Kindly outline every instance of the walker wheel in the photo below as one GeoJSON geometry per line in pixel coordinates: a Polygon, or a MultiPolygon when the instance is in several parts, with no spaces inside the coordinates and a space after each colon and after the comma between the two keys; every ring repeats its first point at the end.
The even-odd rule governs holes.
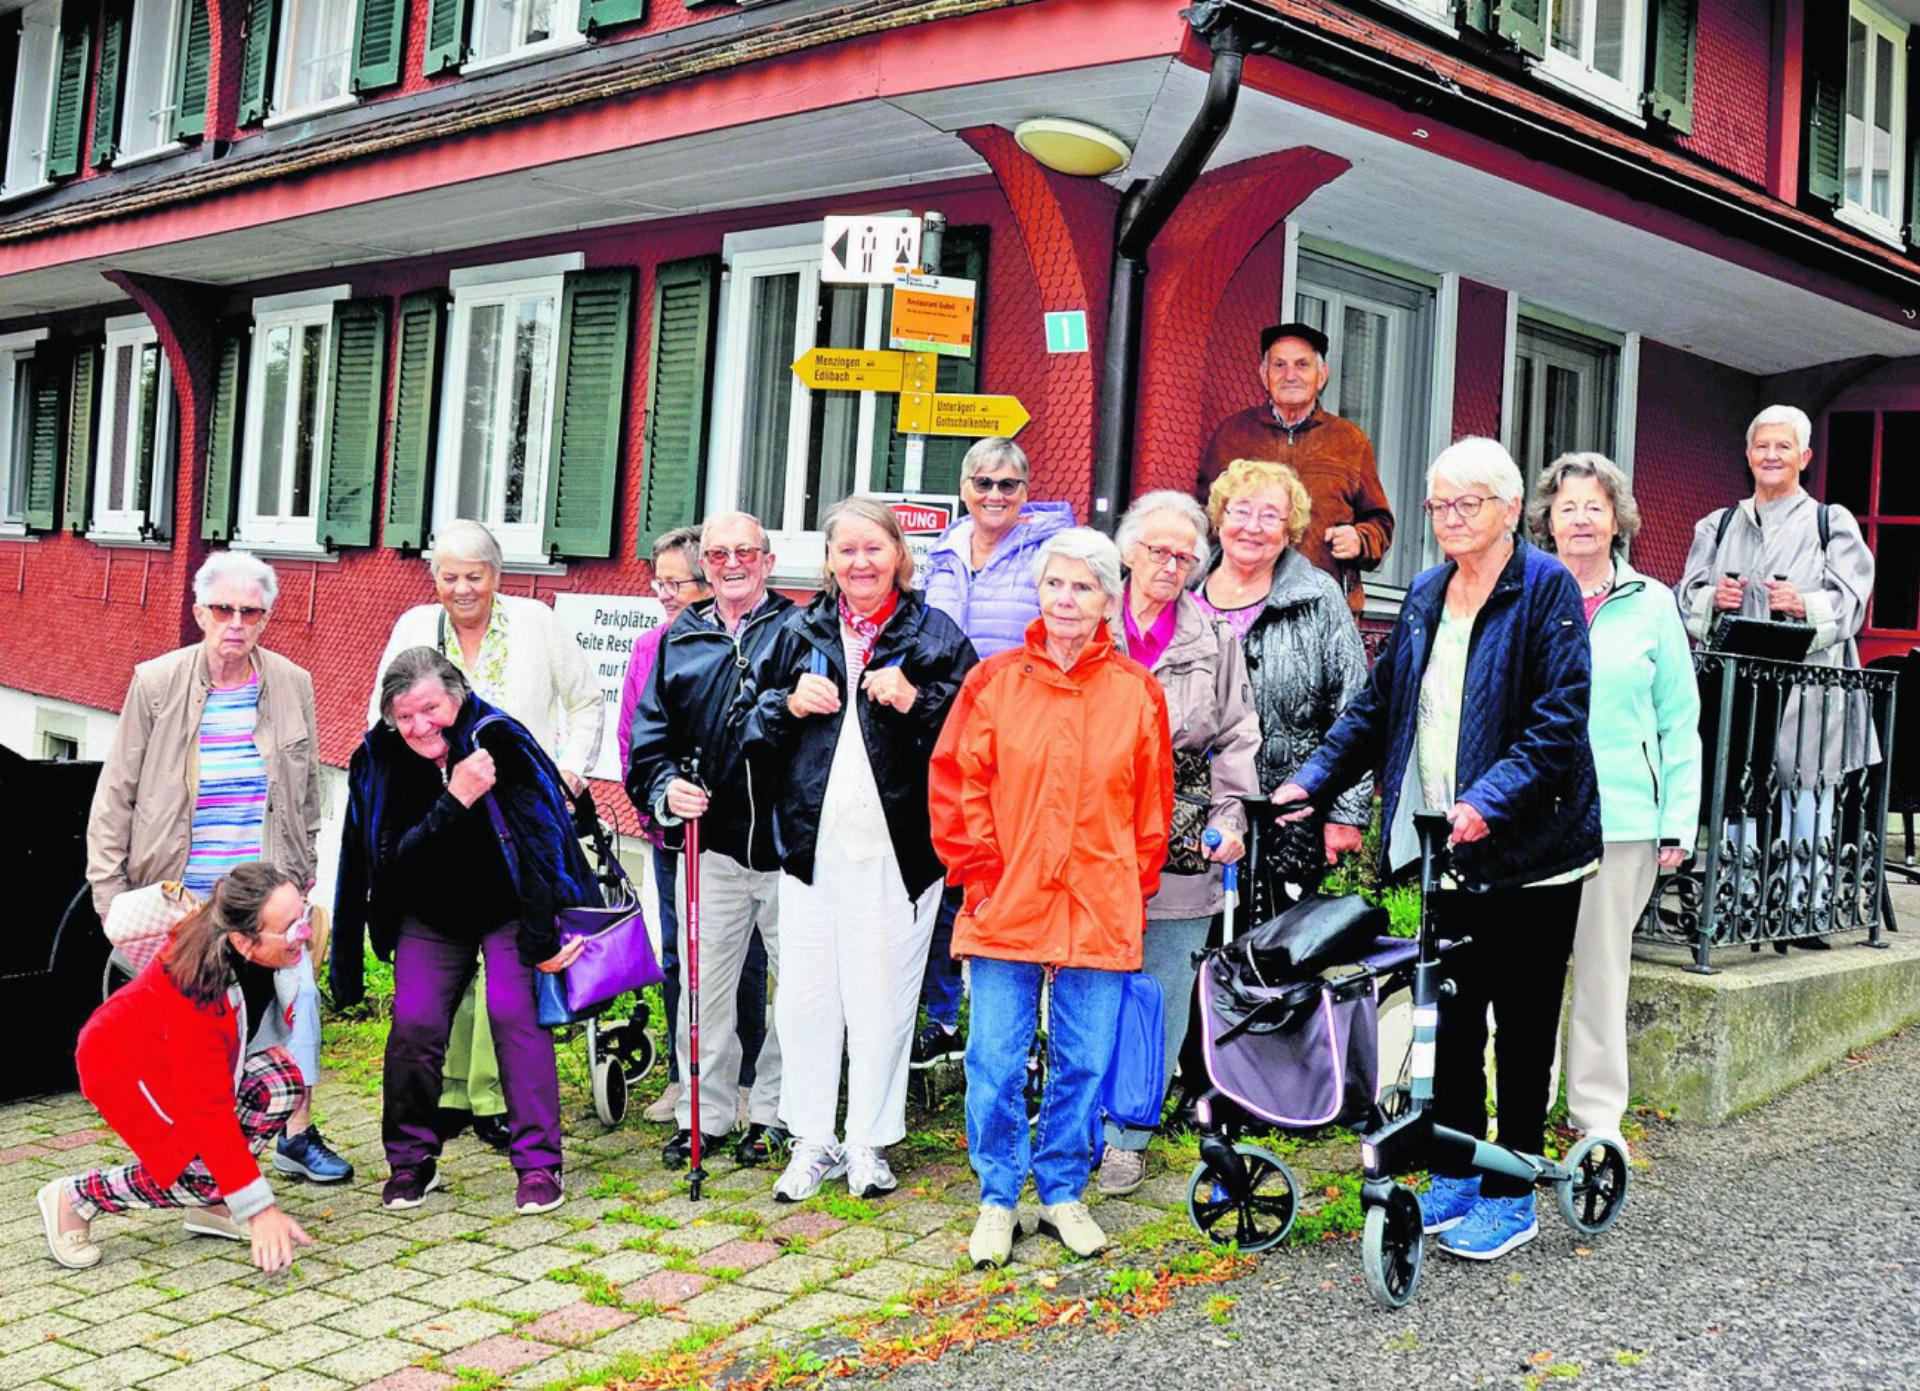
{"type": "Polygon", "coordinates": [[[1265,1251],[1279,1244],[1291,1229],[1297,1212],[1297,1185],[1291,1171],[1278,1157],[1252,1144],[1239,1143],[1234,1148],[1248,1172],[1245,1196],[1236,1200],[1205,1160],[1196,1165],[1189,1185],[1188,1212],[1193,1225],[1207,1240],[1221,1244],[1234,1243],[1243,1254],[1265,1251]]]}
{"type": "Polygon", "coordinates": [[[626,1080],[630,1087],[643,1079],[653,1070],[658,1058],[658,1049],[651,1035],[642,1028],[634,1032],[635,1043],[631,1048],[626,1060],[626,1080]]]}
{"type": "Polygon", "coordinates": [[[610,1054],[599,1056],[594,1064],[592,1082],[595,1111],[602,1123],[610,1128],[618,1127],[626,1115],[628,1103],[628,1078],[619,1058],[610,1054]]]}
{"type": "Polygon", "coordinates": [[[1626,1199],[1629,1182],[1628,1158],[1618,1143],[1608,1138],[1595,1136],[1582,1140],[1564,1162],[1570,1176],[1556,1183],[1559,1206],[1565,1221],[1585,1235],[1603,1234],[1617,1219],[1626,1199]]]}
{"type": "Polygon", "coordinates": [[[1382,1306],[1395,1309],[1403,1307],[1412,1299],[1419,1286],[1424,1250],[1423,1222],[1417,1197],[1404,1184],[1393,1184],[1384,1203],[1368,1208],[1365,1220],[1362,1246],[1363,1274],[1369,1291],[1382,1306]]]}

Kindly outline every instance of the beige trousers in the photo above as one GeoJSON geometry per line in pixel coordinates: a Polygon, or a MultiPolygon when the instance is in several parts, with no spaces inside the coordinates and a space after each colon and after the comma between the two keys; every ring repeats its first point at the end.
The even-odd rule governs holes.
{"type": "Polygon", "coordinates": [[[1653,889],[1657,868],[1657,845],[1652,842],[1609,842],[1599,871],[1584,883],[1572,956],[1572,992],[1565,1062],[1569,1123],[1584,1132],[1618,1133],[1629,1099],[1626,1016],[1633,928],[1653,889]]]}

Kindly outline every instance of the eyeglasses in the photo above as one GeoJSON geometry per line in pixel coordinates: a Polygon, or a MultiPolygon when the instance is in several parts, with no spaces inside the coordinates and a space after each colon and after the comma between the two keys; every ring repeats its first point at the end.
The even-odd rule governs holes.
{"type": "Polygon", "coordinates": [[[312,912],[312,904],[308,903],[303,908],[301,915],[283,932],[262,931],[258,934],[260,938],[282,938],[290,945],[301,945],[310,941],[313,935],[312,912]]]}
{"type": "Polygon", "coordinates": [[[967,481],[975,491],[983,496],[988,495],[997,489],[1003,496],[1011,497],[1027,486],[1027,480],[1019,478],[990,478],[975,474],[969,476],[967,481]]]}
{"type": "MultiPolygon", "coordinates": [[[[684,589],[690,588],[696,590],[704,586],[705,581],[698,579],[671,580],[656,577],[652,582],[652,589],[657,596],[663,599],[676,596],[684,589]]],[[[724,560],[716,560],[715,565],[724,564],[724,560]]]]}
{"type": "Polygon", "coordinates": [[[1198,561],[1198,557],[1194,554],[1177,551],[1166,547],[1150,545],[1141,546],[1150,562],[1150,567],[1155,570],[1164,568],[1171,560],[1181,572],[1191,569],[1198,561]]]}
{"type": "Polygon", "coordinates": [[[212,617],[222,625],[229,623],[237,616],[246,627],[253,627],[264,621],[268,613],[268,608],[255,606],[239,606],[215,603],[204,606],[212,617]]]}
{"type": "Polygon", "coordinates": [[[1223,516],[1241,528],[1257,527],[1269,531],[1276,531],[1285,526],[1290,518],[1273,507],[1257,509],[1248,504],[1236,504],[1226,507],[1223,516]]]}
{"type": "Polygon", "coordinates": [[[1467,494],[1453,499],[1430,499],[1423,504],[1423,509],[1436,522],[1440,521],[1448,511],[1455,511],[1462,521],[1470,521],[1478,515],[1483,506],[1489,499],[1479,495],[1467,494]]]}
{"type": "Polygon", "coordinates": [[[709,548],[702,553],[706,563],[715,567],[722,567],[731,562],[744,565],[752,564],[762,553],[762,548],[756,545],[709,548]]]}

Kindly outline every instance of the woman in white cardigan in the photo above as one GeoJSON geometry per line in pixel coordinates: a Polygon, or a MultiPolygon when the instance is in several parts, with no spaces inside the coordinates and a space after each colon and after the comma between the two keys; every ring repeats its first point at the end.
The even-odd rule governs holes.
{"type": "MultiPolygon", "coordinates": [[[[458,519],[438,529],[428,561],[438,599],[407,610],[398,618],[375,672],[368,714],[369,726],[380,718],[378,695],[381,675],[400,651],[425,645],[442,651],[468,678],[478,695],[528,728],[551,754],[572,791],[579,792],[599,750],[604,714],[603,697],[578,646],[560,629],[549,606],[535,599],[498,594],[503,558],[497,541],[484,524],[458,519]]],[[[441,1105],[448,1112],[470,1111],[476,1135],[502,1149],[510,1138],[484,1002],[484,979],[478,972],[456,1015],[447,1051],[441,1105]]]]}

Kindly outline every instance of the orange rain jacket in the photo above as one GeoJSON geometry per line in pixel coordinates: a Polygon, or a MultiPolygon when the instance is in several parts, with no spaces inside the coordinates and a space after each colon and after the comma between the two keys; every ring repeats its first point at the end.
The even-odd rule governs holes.
{"type": "Polygon", "coordinates": [[[1141,967],[1145,901],[1156,892],[1168,846],[1173,799],[1173,763],[1166,699],[1149,669],[1116,651],[1105,627],[1090,641],[1070,671],[1064,671],[1046,654],[1044,621],[1036,618],[1026,629],[1024,646],[997,654],[970,672],[940,735],[932,760],[929,797],[934,845],[952,881],[967,889],[953,933],[953,954],[1081,968],[1134,971],[1141,967]]]}

